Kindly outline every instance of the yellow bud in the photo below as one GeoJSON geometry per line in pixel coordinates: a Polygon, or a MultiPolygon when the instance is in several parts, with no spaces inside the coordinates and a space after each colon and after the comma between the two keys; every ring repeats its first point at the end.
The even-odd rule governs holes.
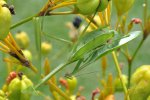
{"type": "Polygon", "coordinates": [[[75,6],[76,10],[80,13],[85,15],[89,15],[95,13],[98,7],[98,11],[100,12],[104,11],[107,7],[109,0],[78,0],[75,2],[77,2],[75,6]]]}
{"type": "Polygon", "coordinates": [[[4,97],[5,95],[5,94],[1,89],[0,91],[0,97],[4,97]]]}
{"type": "Polygon", "coordinates": [[[46,42],[42,42],[41,46],[41,50],[43,54],[47,54],[51,51],[52,47],[52,45],[51,44],[46,42]]]}
{"type": "Polygon", "coordinates": [[[20,32],[15,35],[16,40],[20,47],[24,49],[28,47],[30,41],[28,36],[26,32],[20,32]]]}
{"type": "Polygon", "coordinates": [[[0,0],[0,5],[3,5],[7,3],[3,0],[0,0]]]}
{"type": "Polygon", "coordinates": [[[118,16],[120,16],[127,12],[133,5],[134,4],[134,0],[113,0],[116,8],[117,10],[118,16]]]}
{"type": "Polygon", "coordinates": [[[130,90],[129,92],[131,100],[147,100],[147,99],[150,94],[150,84],[149,86],[150,80],[150,65],[144,65],[142,66],[137,68],[135,72],[133,74],[131,80],[132,85],[130,90]]]}
{"type": "Polygon", "coordinates": [[[6,2],[2,0],[0,0],[0,40],[4,40],[2,39],[6,38],[7,34],[8,35],[11,24],[11,14],[8,8],[7,7],[3,7],[3,4],[6,4],[6,2]]]}
{"type": "Polygon", "coordinates": [[[32,60],[32,55],[30,51],[28,50],[22,50],[23,53],[26,58],[30,61],[32,60]]]}
{"type": "Polygon", "coordinates": [[[78,10],[79,13],[87,15],[92,14],[95,12],[99,4],[99,0],[77,0],[77,2],[76,6],[78,10]]]}
{"type": "MultiPolygon", "coordinates": [[[[114,82],[115,87],[115,91],[123,91],[122,83],[121,82],[119,77],[115,79],[115,84],[114,82]]],[[[128,82],[127,76],[125,75],[120,76],[122,77],[122,79],[125,84],[126,86],[128,82]]]]}
{"type": "Polygon", "coordinates": [[[33,86],[33,84],[30,79],[29,79],[24,75],[17,75],[20,77],[17,77],[11,81],[8,87],[8,91],[9,95],[8,96],[9,100],[30,100],[31,96],[31,95],[30,91],[27,91],[28,88],[33,86]]]}

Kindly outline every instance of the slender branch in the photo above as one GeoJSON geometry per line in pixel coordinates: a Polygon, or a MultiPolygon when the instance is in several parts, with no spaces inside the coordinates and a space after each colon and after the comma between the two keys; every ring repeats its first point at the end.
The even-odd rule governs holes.
{"type": "Polygon", "coordinates": [[[132,57],[133,58],[128,59],[128,68],[129,66],[128,71],[128,88],[130,88],[131,78],[132,65],[135,58],[138,53],[138,52],[142,46],[145,40],[146,39],[142,39],[137,48],[132,57]]]}
{"type": "Polygon", "coordinates": [[[64,4],[61,4],[55,5],[52,3],[48,1],[45,5],[40,11],[40,12],[34,15],[22,20],[17,23],[12,25],[10,28],[11,29],[13,29],[25,23],[30,21],[35,17],[45,16],[50,15],[63,15],[70,14],[74,14],[74,12],[65,12],[59,13],[61,12],[57,13],[58,12],[54,13],[51,13],[52,10],[63,7],[77,3],[72,1],[71,2],[67,2],[65,3],[64,1],[64,4]],[[50,7],[52,7],[50,10],[50,12],[49,10],[47,14],[47,11],[50,7]]]}
{"type": "Polygon", "coordinates": [[[76,2],[65,2],[61,4],[59,4],[51,8],[50,7],[50,11],[60,8],[71,5],[76,4],[76,2]]]}
{"type": "Polygon", "coordinates": [[[50,12],[46,15],[66,15],[71,14],[75,14],[75,12],[73,11],[68,11],[64,12],[50,12]]]}
{"type": "Polygon", "coordinates": [[[145,40],[143,39],[142,39],[137,48],[135,52],[132,57],[132,62],[134,60],[138,52],[142,46],[145,40]]]}
{"type": "Polygon", "coordinates": [[[144,0],[144,26],[146,23],[147,15],[147,11],[148,5],[147,7],[148,3],[147,0],[144,0]]]}

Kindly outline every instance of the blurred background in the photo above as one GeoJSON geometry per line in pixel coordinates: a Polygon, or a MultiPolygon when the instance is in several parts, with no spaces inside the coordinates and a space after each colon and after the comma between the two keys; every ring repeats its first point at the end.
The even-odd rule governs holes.
{"type": "MultiPolygon", "coordinates": [[[[84,90],[82,94],[88,99],[86,100],[90,100],[92,91],[97,88],[101,86],[100,81],[102,76],[101,61],[102,60],[99,60],[94,63],[88,66],[83,70],[79,72],[77,76],[76,76],[78,80],[78,87],[80,86],[84,86],[84,90]]],[[[68,15],[64,16],[51,16],[45,17],[44,16],[42,26],[43,24],[43,31],[46,33],[53,35],[57,37],[63,38],[67,40],[71,40],[70,39],[68,35],[69,30],[66,26],[67,21],[68,22],[72,22],[76,16],[74,15],[68,15]]],[[[9,4],[13,4],[15,7],[16,15],[13,16],[13,20],[12,24],[13,24],[21,20],[30,16],[32,16],[38,12],[47,1],[48,0],[8,0],[9,4]]],[[[44,41],[48,42],[52,44],[52,49],[48,56],[51,65],[51,69],[55,68],[60,64],[66,61],[68,55],[70,50],[66,44],[56,40],[47,37],[43,35],[42,38],[41,36],[43,42],[44,41]]],[[[35,26],[33,21],[24,24],[16,28],[11,30],[12,34],[14,35],[19,31],[25,31],[28,35],[30,39],[30,44],[28,48],[31,52],[33,57],[32,61],[35,66],[39,69],[42,67],[45,56],[43,56],[41,61],[40,64],[38,60],[38,56],[35,43],[35,26]]],[[[132,72],[138,67],[142,65],[146,65],[150,64],[150,37],[147,39],[142,47],[139,52],[134,61],[133,68],[132,72]]],[[[139,18],[143,19],[143,10],[142,3],[143,5],[143,0],[135,0],[135,4],[131,10],[130,10],[127,24],[133,18],[139,18]]],[[[7,66],[5,62],[3,62],[3,56],[7,56],[1,52],[0,53],[0,61],[1,65],[0,70],[0,88],[5,82],[5,80],[7,76],[7,66]]],[[[111,54],[108,54],[107,57],[108,59],[107,74],[112,73],[114,77],[115,76],[117,75],[115,67],[111,54]]],[[[33,80],[34,84],[38,83],[40,79],[40,75],[41,74],[37,75],[32,72],[33,71],[27,70],[25,74],[27,74],[33,80]]],[[[140,37],[129,43],[129,49],[131,54],[134,52],[141,38],[142,37],[140,37]]],[[[67,72],[71,72],[75,65],[73,64],[67,67],[57,74],[57,79],[59,79],[59,77],[64,77],[64,76],[67,72]]],[[[119,60],[123,65],[123,66],[122,70],[124,74],[127,74],[127,62],[123,55],[119,55],[119,60]]],[[[115,9],[113,7],[112,16],[112,25],[113,27],[115,23],[117,18],[115,9]]],[[[47,88],[47,86],[42,85],[39,89],[44,93],[47,95],[51,95],[47,88]]],[[[117,99],[115,100],[124,100],[118,97],[123,96],[123,94],[121,93],[117,93],[116,95],[117,99]]],[[[36,98],[36,100],[43,100],[43,97],[33,96],[33,100],[36,98]]],[[[132,30],[140,30],[140,27],[135,25],[134,29],[132,30]]],[[[150,0],[148,0],[148,1],[150,5],[150,0]]]]}

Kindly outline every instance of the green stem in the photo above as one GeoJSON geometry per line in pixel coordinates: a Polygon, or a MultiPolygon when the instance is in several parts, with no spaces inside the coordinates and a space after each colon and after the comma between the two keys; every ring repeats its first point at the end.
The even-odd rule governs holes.
{"type": "Polygon", "coordinates": [[[142,39],[135,52],[132,57],[132,60],[134,60],[138,52],[143,44],[145,40],[146,39],[142,39]]]}
{"type": "Polygon", "coordinates": [[[128,59],[128,68],[129,66],[128,71],[128,88],[130,88],[131,81],[131,77],[132,67],[133,62],[138,52],[142,46],[145,40],[146,39],[142,39],[138,46],[131,59],[128,59]]]}
{"type": "MultiPolygon", "coordinates": [[[[21,25],[30,21],[35,17],[39,17],[39,15],[37,14],[35,15],[34,15],[22,20],[15,24],[10,27],[10,29],[13,29],[21,25]]],[[[62,15],[75,14],[75,12],[71,11],[68,11],[64,12],[52,12],[45,16],[58,15],[62,15]]]]}
{"type": "Polygon", "coordinates": [[[132,61],[129,60],[128,63],[128,88],[130,88],[131,81],[131,77],[132,67],[132,61]]]}
{"type": "Polygon", "coordinates": [[[51,12],[47,14],[50,15],[66,15],[71,14],[75,14],[77,12],[71,11],[67,11],[65,12],[51,12]]]}
{"type": "Polygon", "coordinates": [[[119,64],[115,51],[113,51],[112,54],[116,67],[118,74],[119,77],[123,87],[125,95],[126,95],[127,99],[128,100],[130,100],[128,93],[127,87],[126,86],[122,78],[122,74],[119,64]]]}
{"type": "Polygon", "coordinates": [[[146,24],[147,16],[147,12],[148,6],[147,8],[148,3],[147,0],[144,0],[144,5],[145,3],[144,10],[144,26],[146,24]]]}

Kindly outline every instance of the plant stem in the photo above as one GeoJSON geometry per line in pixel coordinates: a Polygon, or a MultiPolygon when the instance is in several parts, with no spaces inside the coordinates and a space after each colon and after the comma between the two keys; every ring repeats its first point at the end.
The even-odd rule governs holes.
{"type": "Polygon", "coordinates": [[[51,8],[50,7],[50,11],[60,8],[71,5],[76,4],[76,2],[64,2],[61,4],[59,4],[51,8]]]}
{"type": "Polygon", "coordinates": [[[134,60],[138,52],[143,44],[145,40],[143,39],[142,39],[135,52],[132,57],[132,60],[134,60]]]}
{"type": "Polygon", "coordinates": [[[75,14],[75,12],[73,11],[68,11],[64,12],[49,12],[48,15],[66,15],[71,14],[75,14]]]}
{"type": "Polygon", "coordinates": [[[127,87],[126,86],[122,78],[122,72],[121,72],[119,64],[115,51],[113,51],[112,54],[116,67],[119,77],[123,87],[125,95],[127,96],[127,100],[130,100],[128,93],[127,87]]]}
{"type": "Polygon", "coordinates": [[[138,52],[142,46],[145,40],[146,39],[142,39],[134,53],[131,59],[128,59],[128,68],[129,66],[128,71],[128,88],[130,88],[131,81],[130,83],[131,80],[131,78],[132,66],[133,62],[138,52]]]}

